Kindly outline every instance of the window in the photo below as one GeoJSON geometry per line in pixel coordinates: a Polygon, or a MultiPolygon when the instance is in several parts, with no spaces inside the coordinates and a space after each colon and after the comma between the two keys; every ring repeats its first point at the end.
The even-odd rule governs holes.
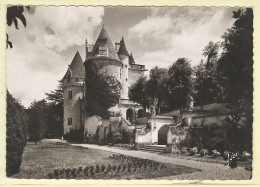
{"type": "Polygon", "coordinates": [[[127,68],[127,65],[125,65],[125,68],[127,68]]]}
{"type": "Polygon", "coordinates": [[[107,48],[105,47],[99,47],[99,55],[106,56],[107,56],[107,48]]]}
{"type": "Polygon", "coordinates": [[[78,82],[78,78],[76,78],[76,82],[78,82]]]}
{"type": "Polygon", "coordinates": [[[72,99],[72,90],[69,90],[68,93],[68,99],[72,99]]]}
{"type": "Polygon", "coordinates": [[[68,120],[68,125],[72,125],[72,117],[69,117],[68,120]]]}
{"type": "Polygon", "coordinates": [[[126,77],[126,81],[127,83],[127,79],[126,77]]]}
{"type": "Polygon", "coordinates": [[[71,80],[71,76],[69,74],[67,77],[67,82],[70,82],[71,80]]]}

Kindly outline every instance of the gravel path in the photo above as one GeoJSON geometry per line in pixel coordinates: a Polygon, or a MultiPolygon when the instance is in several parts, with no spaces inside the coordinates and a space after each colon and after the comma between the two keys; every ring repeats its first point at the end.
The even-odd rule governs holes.
{"type": "MultiPolygon", "coordinates": [[[[137,157],[145,159],[149,159],[162,162],[194,168],[202,170],[202,172],[197,172],[189,174],[177,175],[168,177],[158,178],[155,179],[164,179],[171,180],[175,179],[180,180],[249,180],[251,172],[247,170],[243,167],[239,167],[234,169],[230,169],[230,168],[222,164],[214,163],[210,163],[197,161],[178,158],[174,158],[165,156],[155,153],[151,153],[142,151],[128,150],[119,149],[114,147],[94,145],[92,144],[70,144],[73,146],[78,146],[101,150],[108,151],[120,154],[137,157]]],[[[51,140],[54,141],[56,140],[51,140]]]]}

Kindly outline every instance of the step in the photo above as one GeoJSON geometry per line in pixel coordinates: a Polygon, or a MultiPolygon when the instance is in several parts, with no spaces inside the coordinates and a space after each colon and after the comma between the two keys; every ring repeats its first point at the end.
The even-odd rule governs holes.
{"type": "Polygon", "coordinates": [[[148,145],[140,150],[150,152],[155,152],[160,153],[165,151],[166,149],[166,145],[148,145]]]}
{"type": "Polygon", "coordinates": [[[167,149],[163,148],[152,148],[146,147],[141,149],[150,150],[154,150],[163,151],[167,149]]]}
{"type": "Polygon", "coordinates": [[[141,151],[148,152],[157,153],[161,153],[165,151],[163,150],[164,151],[160,150],[153,150],[141,149],[141,151]]]}

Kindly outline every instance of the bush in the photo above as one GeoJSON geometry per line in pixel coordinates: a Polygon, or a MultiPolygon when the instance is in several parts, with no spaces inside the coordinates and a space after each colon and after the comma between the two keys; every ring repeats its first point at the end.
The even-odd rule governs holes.
{"type": "Polygon", "coordinates": [[[6,173],[8,177],[19,172],[20,166],[22,162],[22,156],[24,148],[26,144],[27,139],[26,122],[26,116],[23,108],[21,104],[14,99],[8,91],[7,93],[7,112],[6,119],[7,121],[6,125],[7,129],[6,148],[6,173]]]}
{"type": "Polygon", "coordinates": [[[69,141],[76,142],[82,142],[83,140],[83,130],[81,129],[71,129],[68,133],[64,135],[64,139],[69,141]]]}

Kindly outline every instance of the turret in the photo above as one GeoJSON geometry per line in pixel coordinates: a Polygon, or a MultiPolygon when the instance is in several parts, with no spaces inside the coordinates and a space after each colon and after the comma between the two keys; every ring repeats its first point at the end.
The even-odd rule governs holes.
{"type": "Polygon", "coordinates": [[[85,55],[85,61],[87,59],[89,51],[88,50],[88,42],[86,37],[85,42],[85,53],[86,57],[85,55]]]}
{"type": "Polygon", "coordinates": [[[123,64],[122,73],[122,81],[121,79],[122,87],[122,91],[121,98],[124,99],[128,99],[128,77],[129,79],[128,75],[129,61],[129,54],[126,47],[124,40],[124,38],[123,36],[120,42],[120,46],[118,51],[118,55],[120,59],[123,64]]]}
{"type": "Polygon", "coordinates": [[[82,59],[78,51],[77,51],[70,65],[69,66],[67,71],[62,80],[62,85],[64,101],[64,120],[63,124],[64,134],[68,133],[71,129],[78,129],[82,127],[83,126],[82,115],[83,115],[82,108],[83,101],[84,81],[84,68],[82,59]]]}
{"type": "Polygon", "coordinates": [[[128,52],[124,41],[124,37],[123,36],[120,42],[120,46],[118,51],[118,55],[121,61],[128,57],[129,57],[129,53],[128,52]]]}

